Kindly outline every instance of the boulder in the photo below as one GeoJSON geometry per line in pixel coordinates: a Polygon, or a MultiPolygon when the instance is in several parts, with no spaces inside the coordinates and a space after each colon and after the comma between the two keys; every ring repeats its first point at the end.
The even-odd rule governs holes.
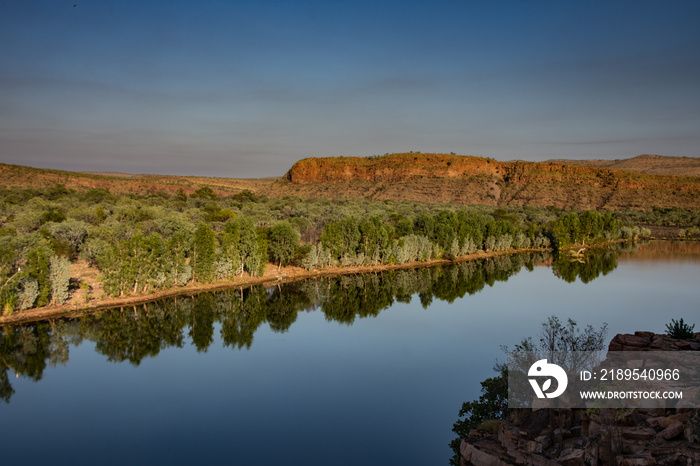
{"type": "Polygon", "coordinates": [[[519,426],[522,430],[526,431],[528,435],[535,437],[549,427],[551,411],[545,409],[531,412],[519,426]]]}
{"type": "Polygon", "coordinates": [[[683,412],[685,413],[675,414],[670,416],[660,417],[656,417],[648,418],[646,422],[651,427],[665,429],[675,422],[679,422],[683,423],[688,420],[691,414],[690,412],[683,412]]]}
{"type": "MultiPolygon", "coordinates": [[[[608,350],[611,351],[642,351],[649,348],[652,343],[652,337],[648,336],[649,335],[618,334],[610,342],[608,350]]],[[[642,331],[637,333],[643,333],[642,331]]]]}
{"type": "Polygon", "coordinates": [[[618,456],[616,459],[616,466],[651,466],[657,464],[656,460],[650,455],[646,454],[647,455],[632,455],[618,456]]]}
{"type": "Polygon", "coordinates": [[[657,434],[658,437],[666,440],[670,440],[675,438],[679,436],[684,433],[684,428],[683,423],[679,421],[675,421],[666,428],[657,434]]]}
{"type": "Polygon", "coordinates": [[[585,457],[585,450],[581,449],[567,449],[562,451],[558,459],[559,463],[566,466],[583,466],[585,457]]]}
{"type": "Polygon", "coordinates": [[[498,454],[490,451],[479,449],[474,445],[463,440],[460,446],[461,461],[463,465],[496,466],[509,466],[509,464],[501,460],[498,454]]]}
{"type": "Polygon", "coordinates": [[[674,343],[677,341],[666,335],[655,335],[652,340],[651,345],[651,349],[667,351],[676,351],[680,348],[674,343]]]}
{"type": "Polygon", "coordinates": [[[647,441],[651,439],[656,435],[656,431],[651,428],[625,428],[622,432],[622,438],[630,440],[636,440],[647,441]]]}

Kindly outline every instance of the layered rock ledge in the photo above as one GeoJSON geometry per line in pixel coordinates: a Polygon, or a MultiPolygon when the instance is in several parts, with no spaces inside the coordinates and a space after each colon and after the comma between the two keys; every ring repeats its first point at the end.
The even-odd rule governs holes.
{"type": "MultiPolygon", "coordinates": [[[[697,410],[685,408],[672,409],[602,409],[598,410],[562,409],[518,410],[512,418],[501,423],[497,435],[475,429],[460,443],[461,466],[473,465],[484,466],[522,465],[545,466],[564,465],[568,466],[601,465],[636,466],[659,465],[700,465],[700,419],[697,410]]],[[[649,332],[636,332],[632,334],[617,334],[610,343],[608,351],[700,351],[700,333],[696,333],[693,339],[679,340],[649,332]]]]}

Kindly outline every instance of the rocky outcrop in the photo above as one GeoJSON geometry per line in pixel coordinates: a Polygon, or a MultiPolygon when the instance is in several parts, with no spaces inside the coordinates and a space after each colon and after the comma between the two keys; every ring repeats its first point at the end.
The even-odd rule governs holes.
{"type": "Polygon", "coordinates": [[[631,334],[619,334],[614,337],[609,345],[608,351],[676,351],[680,350],[685,351],[700,351],[700,333],[696,333],[694,339],[690,340],[681,340],[675,339],[667,335],[654,334],[653,332],[638,332],[631,334]]]}
{"type": "Polygon", "coordinates": [[[467,176],[493,176],[502,177],[503,164],[489,159],[452,155],[407,153],[409,154],[394,154],[375,158],[347,157],[308,158],[297,161],[284,177],[295,184],[332,183],[356,181],[387,182],[398,182],[410,179],[429,177],[446,178],[459,178],[467,176]]]}
{"type": "MultiPolygon", "coordinates": [[[[592,411],[577,409],[561,409],[519,410],[507,421],[502,422],[496,435],[473,429],[467,438],[462,440],[460,448],[461,465],[559,465],[582,466],[615,465],[619,466],[658,465],[700,465],[700,445],[697,440],[700,429],[700,418],[695,410],[681,408],[677,409],[607,409],[592,411]]],[[[651,332],[636,332],[632,334],[617,334],[609,344],[609,351],[700,351],[700,332],[691,340],[676,340],[666,335],[658,335],[651,332]]]]}
{"type": "Polygon", "coordinates": [[[631,419],[620,417],[618,412],[590,414],[574,409],[572,415],[561,418],[559,411],[548,412],[552,425],[535,434],[527,432],[511,421],[504,422],[495,436],[474,429],[460,445],[461,465],[541,465],[545,466],[562,465],[580,466],[589,465],[661,465],[700,464],[700,449],[690,424],[691,412],[684,413],[681,420],[669,421],[679,414],[647,412],[626,413],[631,419]],[[667,428],[652,427],[653,422],[669,423],[667,428]]]}
{"type": "Polygon", "coordinates": [[[290,183],[275,188],[296,191],[303,196],[331,197],[335,196],[368,197],[379,199],[403,199],[450,202],[469,204],[554,206],[565,208],[590,209],[672,207],[700,207],[700,178],[640,174],[634,172],[565,164],[515,161],[502,163],[488,158],[440,154],[404,153],[367,158],[349,157],[309,158],[298,161],[282,178],[290,183]],[[333,190],[323,189],[333,185],[333,190]]]}

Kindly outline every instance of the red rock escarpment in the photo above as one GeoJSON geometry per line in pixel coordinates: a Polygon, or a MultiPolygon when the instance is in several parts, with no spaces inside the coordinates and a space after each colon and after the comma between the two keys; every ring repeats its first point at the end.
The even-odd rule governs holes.
{"type": "Polygon", "coordinates": [[[553,206],[578,209],[600,209],[668,207],[700,208],[700,177],[648,175],[627,171],[545,162],[500,162],[487,158],[440,154],[405,153],[368,158],[349,157],[309,158],[298,161],[283,177],[289,182],[285,189],[295,191],[304,197],[331,197],[335,196],[368,197],[379,199],[406,199],[473,204],[553,206]],[[333,190],[322,189],[333,185],[333,190]]]}

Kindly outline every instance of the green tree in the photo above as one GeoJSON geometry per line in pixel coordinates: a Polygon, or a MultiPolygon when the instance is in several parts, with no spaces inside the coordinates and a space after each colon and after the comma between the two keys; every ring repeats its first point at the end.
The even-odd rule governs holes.
{"type": "Polygon", "coordinates": [[[140,232],[125,240],[117,241],[102,251],[98,257],[98,265],[102,273],[103,281],[103,286],[106,292],[112,295],[121,295],[143,291],[148,291],[153,288],[157,288],[165,284],[167,278],[165,266],[167,257],[162,237],[155,232],[144,238],[140,232]]]}
{"type": "Polygon", "coordinates": [[[189,196],[192,198],[196,198],[208,200],[216,200],[217,197],[211,187],[207,186],[203,186],[195,191],[189,196]]]}
{"type": "Polygon", "coordinates": [[[145,292],[159,288],[165,284],[167,280],[165,264],[166,258],[164,241],[160,235],[155,232],[142,239],[141,243],[134,261],[136,272],[136,281],[134,285],[134,292],[141,291],[145,292]]]}
{"type": "Polygon", "coordinates": [[[186,203],[187,201],[187,196],[183,189],[181,187],[177,192],[175,197],[176,197],[177,200],[183,203],[186,203]]]}
{"type": "Polygon", "coordinates": [[[192,276],[192,267],[186,263],[186,256],[189,251],[189,238],[187,234],[183,232],[176,233],[167,240],[164,257],[164,271],[169,274],[168,283],[179,286],[185,286],[192,276]]]}
{"type": "Polygon", "coordinates": [[[338,259],[345,254],[355,255],[361,240],[361,235],[359,227],[359,223],[354,216],[349,216],[337,222],[330,222],[326,224],[320,238],[321,244],[330,251],[334,259],[338,259]]]}
{"type": "Polygon", "coordinates": [[[214,265],[216,249],[216,237],[214,231],[206,224],[202,222],[198,226],[194,234],[192,252],[192,260],[193,278],[198,281],[203,283],[207,283],[212,281],[214,277],[214,265]]]}
{"type": "Polygon", "coordinates": [[[436,222],[434,217],[427,213],[423,213],[414,219],[414,227],[417,233],[415,234],[419,234],[419,233],[428,238],[435,238],[435,234],[436,222]]]}
{"type": "Polygon", "coordinates": [[[51,285],[49,277],[50,259],[52,255],[52,251],[45,245],[38,245],[30,250],[26,257],[25,266],[22,271],[22,275],[32,278],[38,282],[39,294],[36,300],[36,306],[46,306],[49,302],[51,291],[51,285]]]}
{"type": "Polygon", "coordinates": [[[226,240],[230,242],[231,246],[229,250],[238,255],[239,273],[241,276],[245,270],[252,276],[257,274],[260,267],[260,262],[257,257],[260,252],[259,236],[251,219],[239,218],[226,223],[224,232],[231,236],[226,240]]]}
{"type": "Polygon", "coordinates": [[[462,438],[466,438],[471,430],[488,420],[505,420],[511,412],[508,408],[508,370],[506,364],[498,364],[494,368],[498,375],[487,379],[481,382],[481,394],[478,400],[463,403],[459,413],[459,418],[454,424],[452,430],[459,436],[450,442],[450,446],[454,452],[454,456],[450,459],[450,464],[456,466],[460,465],[460,446],[462,438]]]}
{"type": "Polygon", "coordinates": [[[15,289],[20,279],[21,272],[17,268],[17,262],[18,254],[16,249],[9,244],[0,244],[0,312],[4,311],[6,306],[16,301],[15,289]]]}
{"type": "Polygon", "coordinates": [[[288,222],[279,222],[270,228],[268,236],[268,251],[272,261],[278,263],[278,269],[283,265],[288,265],[293,257],[300,241],[299,234],[288,222]]]}
{"type": "Polygon", "coordinates": [[[255,276],[263,276],[265,272],[267,261],[266,259],[268,256],[267,250],[268,246],[267,241],[261,236],[263,235],[258,235],[257,244],[257,254],[254,261],[251,261],[250,269],[255,276]]]}
{"type": "Polygon", "coordinates": [[[398,214],[395,220],[395,234],[399,237],[405,236],[413,233],[413,223],[412,219],[402,215],[398,214]]]}
{"type": "Polygon", "coordinates": [[[366,257],[370,259],[375,263],[379,262],[381,256],[381,252],[389,245],[393,232],[390,226],[384,224],[379,216],[374,216],[362,220],[359,225],[360,235],[360,249],[366,257]]]}

